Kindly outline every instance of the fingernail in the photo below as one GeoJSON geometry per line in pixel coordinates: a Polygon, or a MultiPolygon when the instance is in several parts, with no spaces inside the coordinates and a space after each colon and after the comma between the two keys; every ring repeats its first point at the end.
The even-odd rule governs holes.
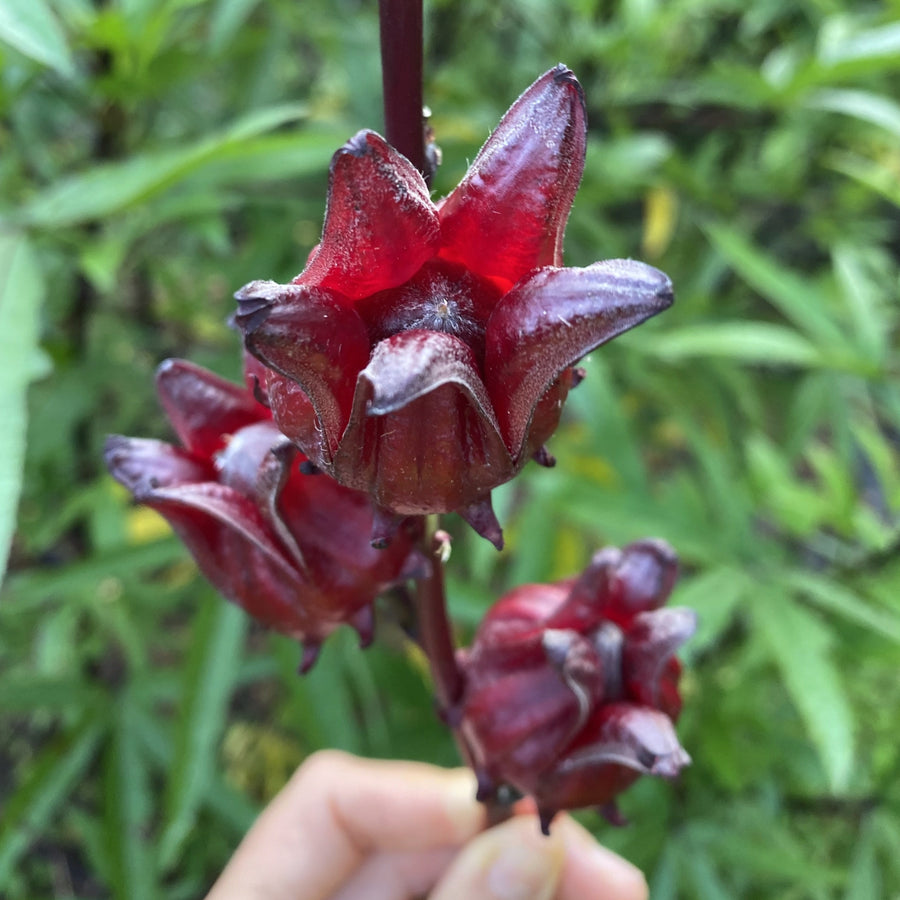
{"type": "Polygon", "coordinates": [[[544,837],[538,833],[535,821],[529,817],[521,821],[508,823],[504,828],[504,845],[490,866],[486,876],[486,884],[491,896],[501,900],[549,900],[553,897],[560,877],[564,855],[563,847],[559,841],[544,837]],[[534,831],[534,835],[524,835],[522,825],[534,831]]]}

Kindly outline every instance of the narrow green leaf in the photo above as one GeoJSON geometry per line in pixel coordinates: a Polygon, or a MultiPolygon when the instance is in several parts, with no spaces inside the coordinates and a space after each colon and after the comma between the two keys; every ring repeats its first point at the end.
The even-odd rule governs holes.
{"type": "Polygon", "coordinates": [[[63,593],[70,595],[77,592],[93,590],[105,578],[127,578],[148,570],[162,567],[187,558],[183,545],[173,537],[134,546],[129,546],[54,570],[40,571],[31,571],[11,576],[3,591],[10,603],[0,603],[0,618],[8,610],[12,612],[13,608],[20,614],[26,610],[37,606],[55,596],[63,593]]]}
{"type": "Polygon", "coordinates": [[[360,725],[365,734],[368,752],[372,755],[386,757],[390,755],[391,737],[387,710],[385,704],[390,702],[390,696],[381,694],[368,658],[357,648],[354,634],[345,657],[347,675],[360,701],[360,725]]]}
{"type": "MultiPolygon", "coordinates": [[[[228,784],[217,767],[210,776],[203,799],[203,805],[211,814],[228,827],[235,836],[243,836],[252,824],[259,813],[259,808],[228,784]]],[[[134,721],[134,730],[141,744],[141,750],[158,770],[166,775],[171,772],[175,752],[164,724],[143,709],[138,709],[134,721]]]]}
{"type": "Polygon", "coordinates": [[[182,180],[206,164],[224,155],[241,143],[303,117],[306,111],[301,104],[286,104],[252,112],[216,134],[179,149],[152,152],[135,156],[125,162],[104,164],[51,185],[32,199],[17,215],[17,219],[29,225],[45,227],[63,227],[107,217],[148,199],[182,180]]]}
{"type": "Polygon", "coordinates": [[[876,193],[884,197],[896,206],[900,206],[900,182],[893,167],[879,162],[875,162],[855,153],[843,152],[829,155],[826,160],[826,165],[832,169],[864,185],[876,193]]]}
{"type": "Polygon", "coordinates": [[[656,900],[677,900],[679,881],[679,868],[678,863],[679,849],[675,841],[671,841],[663,852],[651,879],[652,897],[656,900]]]}
{"type": "Polygon", "coordinates": [[[47,710],[71,713],[75,711],[85,711],[98,708],[103,701],[104,692],[96,686],[71,677],[45,678],[32,671],[20,673],[11,673],[0,678],[0,712],[34,713],[39,710],[47,710]]]}
{"type": "Polygon", "coordinates": [[[900,55],[900,23],[896,22],[882,26],[854,32],[844,27],[844,19],[836,17],[834,21],[834,27],[823,29],[818,55],[821,62],[832,66],[860,61],[892,57],[900,55]]]}
{"type": "Polygon", "coordinates": [[[79,782],[93,757],[103,730],[96,722],[88,721],[68,737],[47,747],[30,766],[26,777],[12,795],[5,800],[3,812],[0,816],[0,884],[7,883],[17,863],[32,843],[41,835],[70,793],[79,782]]]}
{"type": "Polygon", "coordinates": [[[569,409],[577,413],[587,432],[587,450],[593,458],[600,458],[608,464],[616,480],[621,482],[630,495],[640,497],[649,493],[649,481],[647,469],[633,418],[627,411],[620,388],[601,353],[594,353],[581,362],[586,374],[585,382],[568,399],[569,409]]]}
{"type": "Polygon", "coordinates": [[[218,0],[210,22],[210,33],[209,37],[211,48],[214,53],[221,52],[237,34],[248,17],[260,0],[218,0]]]}
{"type": "Polygon", "coordinates": [[[62,29],[53,11],[45,0],[4,0],[0,5],[0,39],[35,61],[54,69],[63,76],[70,77],[75,76],[75,66],[62,29]]]}
{"type": "Polygon", "coordinates": [[[698,841],[689,841],[689,851],[681,861],[685,869],[685,879],[692,887],[689,895],[699,900],[730,900],[732,892],[726,889],[716,870],[707,848],[698,841]]]}
{"type": "Polygon", "coordinates": [[[813,93],[805,102],[809,108],[839,113],[882,127],[896,136],[900,137],[900,105],[887,97],[867,91],[844,89],[825,89],[813,93]]]}
{"type": "Polygon", "coordinates": [[[295,676],[300,656],[296,642],[278,639],[277,647],[283,680],[286,684],[289,696],[288,714],[297,724],[298,732],[303,735],[304,749],[310,752],[326,747],[340,749],[353,753],[361,753],[365,751],[356,711],[358,701],[354,693],[345,658],[348,653],[359,653],[354,636],[348,629],[340,629],[324,643],[321,655],[310,673],[301,678],[295,676]]]}
{"type": "Polygon", "coordinates": [[[669,361],[678,361],[699,357],[725,357],[747,364],[762,365],[785,365],[806,368],[825,366],[826,361],[816,347],[790,327],[762,322],[734,321],[697,324],[646,336],[636,349],[669,361]]]}
{"type": "Polygon", "coordinates": [[[760,585],[753,604],[749,608],[772,658],[780,670],[785,687],[804,722],[821,760],[831,790],[840,791],[846,787],[853,764],[853,737],[854,725],[852,711],[844,691],[840,676],[829,651],[829,634],[819,619],[791,599],[790,585],[785,585],[783,593],[770,586],[760,585]]]}
{"type": "Polygon", "coordinates": [[[26,434],[26,389],[35,372],[39,326],[39,313],[44,297],[44,279],[35,255],[25,235],[0,232],[0,361],[0,421],[4,425],[0,430],[0,584],[3,579],[15,525],[24,462],[26,434]]]}
{"type": "MultiPolygon", "coordinates": [[[[841,244],[832,249],[832,260],[834,271],[848,305],[861,350],[879,364],[883,362],[887,354],[890,325],[881,307],[877,290],[865,268],[860,249],[849,244],[841,244]]],[[[900,105],[897,109],[900,118],[900,105]]]]}
{"type": "Polygon", "coordinates": [[[783,315],[816,342],[838,347],[844,346],[844,339],[840,329],[828,316],[823,307],[821,287],[781,265],[752,244],[737,230],[721,224],[709,224],[704,229],[713,244],[743,280],[775,306],[783,315]]]}
{"type": "Polygon", "coordinates": [[[788,573],[784,576],[787,583],[821,609],[831,612],[870,630],[882,637],[900,644],[900,617],[892,614],[886,610],[875,609],[859,596],[833,579],[820,576],[814,573],[797,570],[788,573]]]}
{"type": "Polygon", "coordinates": [[[141,754],[138,735],[134,726],[136,718],[135,698],[127,688],[118,696],[113,737],[105,763],[106,837],[112,863],[112,879],[116,896],[122,900],[152,900],[159,895],[155,879],[155,869],[148,838],[152,810],[146,766],[141,754]]]}
{"type": "Polygon", "coordinates": [[[875,852],[876,840],[876,830],[871,819],[867,819],[863,824],[853,854],[844,900],[869,900],[873,898],[886,896],[883,890],[882,880],[875,852]]]}
{"type": "Polygon", "coordinates": [[[184,693],[176,735],[176,754],[165,797],[165,826],[160,843],[160,865],[165,871],[177,861],[183,843],[192,828],[211,777],[217,766],[217,745],[224,727],[230,697],[236,680],[247,619],[242,610],[216,596],[208,596],[194,624],[195,637],[185,671],[184,693]]]}
{"type": "Polygon", "coordinates": [[[670,601],[671,606],[686,606],[696,610],[698,617],[698,629],[681,653],[688,659],[693,658],[714,643],[731,621],[744,598],[752,592],[752,583],[741,569],[725,566],[721,566],[709,570],[686,581],[679,583],[670,601]]]}

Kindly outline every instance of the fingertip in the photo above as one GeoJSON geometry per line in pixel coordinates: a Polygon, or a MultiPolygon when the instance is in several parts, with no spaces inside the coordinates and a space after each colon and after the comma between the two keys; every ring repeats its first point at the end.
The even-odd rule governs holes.
{"type": "Polygon", "coordinates": [[[561,883],[560,900],[649,900],[649,888],[643,872],[630,862],[602,845],[583,827],[568,816],[563,816],[554,821],[552,828],[561,834],[566,846],[566,861],[561,883]]]}
{"type": "Polygon", "coordinates": [[[450,843],[463,843],[484,829],[487,823],[486,809],[483,804],[476,800],[477,784],[475,776],[470,768],[458,768],[442,772],[439,776],[445,780],[444,799],[447,817],[455,833],[450,843]]]}
{"type": "Polygon", "coordinates": [[[529,816],[517,816],[481,834],[467,845],[456,859],[431,896],[431,900],[456,900],[463,897],[467,900],[551,900],[556,894],[565,861],[565,844],[561,837],[553,836],[546,838],[541,834],[536,818],[529,816]]]}

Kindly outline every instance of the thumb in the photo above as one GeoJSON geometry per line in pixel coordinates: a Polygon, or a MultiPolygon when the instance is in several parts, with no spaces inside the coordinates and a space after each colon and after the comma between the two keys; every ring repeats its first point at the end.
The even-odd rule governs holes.
{"type": "Polygon", "coordinates": [[[548,838],[541,834],[534,816],[517,816],[477,836],[460,852],[430,896],[430,900],[506,900],[551,900],[555,895],[561,878],[565,854],[565,849],[561,836],[552,833],[548,838]]]}

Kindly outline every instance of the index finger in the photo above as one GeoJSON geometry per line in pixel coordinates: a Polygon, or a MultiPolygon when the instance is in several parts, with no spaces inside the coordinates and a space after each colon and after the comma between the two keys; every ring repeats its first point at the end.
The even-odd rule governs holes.
{"type": "Polygon", "coordinates": [[[444,770],[422,763],[364,760],[336,751],[322,751],[309,758],[265,810],[245,838],[206,900],[297,900],[325,900],[375,851],[424,851],[447,846],[460,846],[485,827],[484,808],[475,801],[475,778],[469,770],[444,770]]]}

